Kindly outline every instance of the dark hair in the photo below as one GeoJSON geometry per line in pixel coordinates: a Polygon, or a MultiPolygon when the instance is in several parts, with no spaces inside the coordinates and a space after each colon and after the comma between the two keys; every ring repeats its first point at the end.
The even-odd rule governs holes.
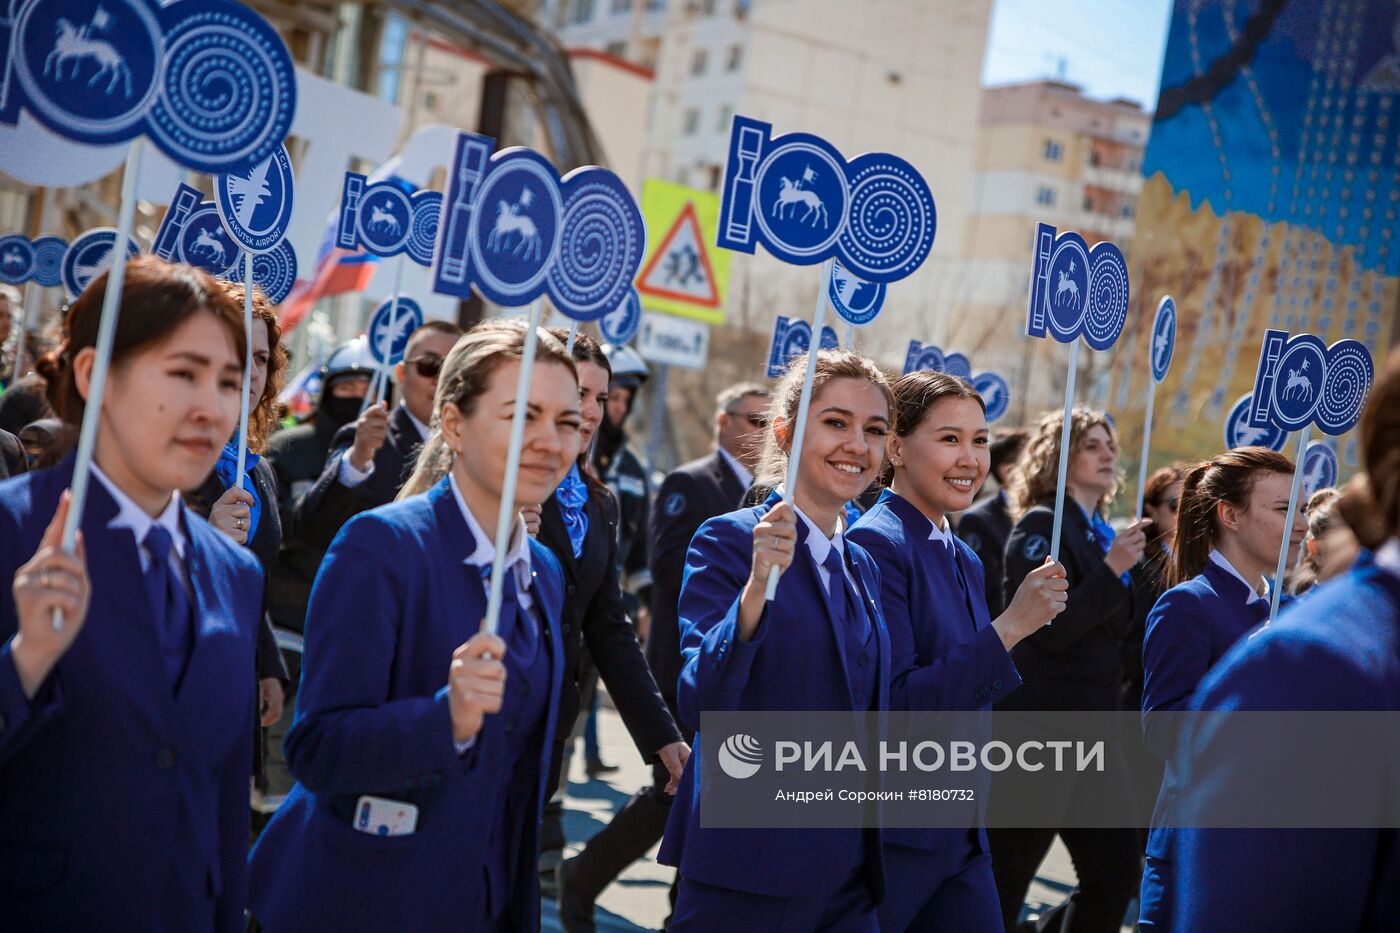
{"type": "MultiPolygon", "coordinates": [[[[218,281],[192,266],[171,263],[151,255],[128,261],[113,341],[111,362],[114,366],[169,337],[185,322],[201,312],[212,313],[228,331],[240,361],[247,350],[241,307],[218,281]]],[[[47,382],[46,395],[58,418],[72,431],[83,419],[86,402],[78,390],[72,362],[81,350],[95,346],[108,277],[106,271],[95,278],[69,308],[64,325],[64,339],[59,347],[40,359],[35,367],[47,382]]]]}
{"type": "MultiPolygon", "coordinates": [[[[575,363],[592,363],[601,367],[608,375],[609,382],[611,382],[611,367],[606,355],[597,341],[589,335],[580,331],[575,334],[575,339],[571,355],[575,363]]],[[[591,460],[591,450],[581,449],[576,461],[580,474],[591,493],[604,493],[607,489],[606,485],[596,473],[591,460]]],[[[569,330],[565,328],[546,328],[547,332],[556,338],[567,348],[568,344],[569,330]]]]}
{"type": "Polygon", "coordinates": [[[927,416],[935,404],[947,398],[963,398],[975,400],[985,415],[985,402],[968,381],[957,376],[944,372],[920,370],[902,376],[892,386],[895,402],[897,430],[897,436],[906,437],[913,433],[927,416]]]}
{"type": "Polygon", "coordinates": [[[990,473],[999,479],[999,471],[1004,467],[1010,467],[1018,460],[1028,441],[1029,436],[1026,430],[1017,428],[997,432],[989,447],[990,455],[990,473]]]}
{"type": "MultiPolygon", "coordinates": [[[[1143,492],[1143,500],[1145,505],[1160,507],[1166,504],[1167,494],[1172,486],[1183,481],[1185,464],[1181,463],[1174,463],[1153,472],[1146,481],[1143,492]]],[[[1151,540],[1164,544],[1165,531],[1159,529],[1154,525],[1149,536],[1151,540]]]]}
{"type": "MultiPolygon", "coordinates": [[[[282,330],[277,312],[262,290],[255,286],[253,293],[253,312],[255,320],[261,320],[268,332],[269,358],[265,385],[255,407],[249,412],[248,447],[254,452],[261,454],[269,437],[277,428],[280,418],[278,398],[284,385],[288,353],[281,341],[282,330]]],[[[223,285],[240,308],[244,304],[244,284],[235,282],[228,282],[223,285]]]]}
{"type": "MultiPolygon", "coordinates": [[[[1360,433],[1362,460],[1369,483],[1370,496],[1376,505],[1377,517],[1389,536],[1400,534],[1400,346],[1392,350],[1378,373],[1360,423],[1360,433]]],[[[1374,545],[1362,539],[1367,546],[1374,545]]]]}
{"type": "Polygon", "coordinates": [[[454,338],[454,340],[463,334],[463,329],[454,322],[440,319],[427,320],[410,335],[408,343],[412,343],[415,338],[424,333],[440,333],[454,338]]]}
{"type": "Polygon", "coordinates": [[[1260,473],[1294,474],[1294,465],[1286,455],[1257,445],[1231,450],[1188,468],[1183,478],[1183,488],[1178,509],[1174,546],[1175,560],[1171,582],[1177,584],[1199,575],[1208,563],[1210,552],[1221,536],[1217,507],[1222,502],[1245,506],[1260,473]]]}

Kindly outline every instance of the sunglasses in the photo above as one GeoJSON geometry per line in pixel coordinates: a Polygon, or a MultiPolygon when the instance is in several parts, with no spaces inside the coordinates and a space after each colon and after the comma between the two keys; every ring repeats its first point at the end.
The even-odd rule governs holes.
{"type": "Polygon", "coordinates": [[[758,428],[764,427],[767,423],[767,418],[765,414],[761,413],[756,413],[742,414],[738,412],[732,412],[728,411],[724,413],[730,417],[742,417],[751,427],[758,428]]]}
{"type": "Polygon", "coordinates": [[[424,378],[435,378],[439,376],[443,363],[443,358],[431,353],[427,353],[409,360],[403,361],[407,364],[413,365],[418,375],[424,378]]]}

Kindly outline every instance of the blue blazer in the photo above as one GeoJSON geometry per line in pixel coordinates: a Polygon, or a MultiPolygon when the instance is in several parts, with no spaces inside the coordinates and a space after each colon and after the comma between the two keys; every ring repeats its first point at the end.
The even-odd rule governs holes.
{"type": "MultiPolygon", "coordinates": [[[[972,549],[954,535],[970,598],[965,600],[952,562],[943,544],[930,541],[931,521],[910,503],[887,488],[873,507],[851,527],[847,537],[867,550],[880,570],[880,601],[891,643],[891,708],[899,710],[970,711],[985,710],[1020,684],[1020,676],[991,622],[985,598],[982,564],[972,549]]],[[[968,835],[965,828],[892,828],[885,831],[885,842],[932,851],[943,851],[968,835]]],[[[978,794],[979,815],[984,811],[987,787],[978,794]]],[[[985,831],[979,826],[978,839],[981,850],[986,851],[985,831]]]]}
{"type": "MultiPolygon", "coordinates": [[[[454,746],[446,684],[453,651],[477,632],[487,604],[481,572],[464,561],[477,548],[446,478],[426,493],[358,514],[335,538],[318,573],[308,610],[302,679],[295,722],[285,741],[285,754],[298,783],[262,834],[251,855],[250,908],[266,929],[460,930],[484,913],[486,838],[494,814],[487,802],[513,780],[505,756],[503,726],[488,715],[473,747],[459,757],[454,746]],[[352,829],[355,803],[365,794],[409,802],[420,810],[414,834],[383,838],[352,829]]],[[[551,686],[531,820],[514,828],[509,850],[518,854],[515,877],[529,886],[513,891],[507,914],[516,929],[534,929],[538,922],[536,837],[563,674],[561,569],[547,548],[530,540],[535,604],[547,620],[551,686]]]]}
{"type": "MultiPolygon", "coordinates": [[[[1178,930],[1400,930],[1400,831],[1391,828],[1306,830],[1178,830],[1176,880],[1170,891],[1178,930]]],[[[1385,567],[1365,553],[1350,571],[1294,602],[1269,626],[1234,646],[1201,684],[1191,708],[1201,710],[1400,710],[1400,542],[1393,538],[1382,549],[1390,563],[1385,567]]],[[[1183,806],[1187,820],[1209,818],[1221,826],[1232,796],[1254,786],[1275,786],[1291,772],[1290,759],[1298,751],[1287,742],[1270,743],[1262,755],[1232,755],[1228,732],[1218,720],[1206,719],[1187,731],[1182,741],[1183,806]]],[[[1389,753],[1388,775],[1370,775],[1354,789],[1349,774],[1338,774],[1335,794],[1368,793],[1364,788],[1400,784],[1400,763],[1389,753]]],[[[1394,807],[1393,798],[1375,805],[1394,807]]]]}
{"type": "Polygon", "coordinates": [[[244,859],[249,829],[254,647],[261,613],[263,578],[255,558],[188,510],[182,510],[197,632],[179,692],[172,693],[144,589],[137,543],[130,529],[107,529],[119,506],[96,478],[90,482],[82,522],[91,586],[90,606],[82,631],[31,701],[26,700],[9,654],[18,623],[10,585],[16,570],[33,556],[73,472],[71,456],[59,466],[0,483],[0,811],[0,927],[33,930],[120,928],[171,931],[242,930],[246,887],[244,859]]]}
{"type": "MultiPolygon", "coordinates": [[[[826,594],[805,546],[806,523],[798,521],[798,557],[780,579],[775,599],[766,609],[754,637],[746,643],[736,637],[739,598],[751,569],[753,527],[779,499],[774,493],[763,506],[735,511],[706,521],[697,532],[689,549],[678,609],[683,664],[677,687],[677,703],[682,723],[695,732],[694,751],[686,767],[672,807],[659,856],[661,863],[677,866],[683,878],[751,893],[787,897],[837,889],[857,866],[863,833],[854,829],[733,829],[701,827],[701,712],[709,710],[849,710],[852,706],[842,633],[828,611],[826,594]],[[836,853],[856,852],[856,863],[836,853]]],[[[878,641],[879,663],[878,709],[889,709],[890,642],[875,594],[879,593],[879,573],[869,555],[857,543],[845,542],[878,641]]],[[[883,879],[877,863],[870,869],[877,902],[883,894],[883,879]]]]}

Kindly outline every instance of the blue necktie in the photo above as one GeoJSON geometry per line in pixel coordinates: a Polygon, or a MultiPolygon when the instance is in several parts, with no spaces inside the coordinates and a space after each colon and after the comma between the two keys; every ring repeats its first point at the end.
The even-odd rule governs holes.
{"type": "Polygon", "coordinates": [[[152,610],[167,672],[172,688],[178,687],[190,651],[192,636],[192,611],[184,585],[169,559],[173,541],[171,534],[161,524],[152,524],[142,543],[150,559],[144,573],[145,587],[152,610]]]}
{"type": "Polygon", "coordinates": [[[581,555],[589,524],[585,507],[588,500],[588,490],[587,485],[580,475],[577,463],[575,463],[557,489],[555,495],[569,537],[573,555],[577,560],[581,555]]]}
{"type": "Polygon", "coordinates": [[[972,599],[956,544],[950,537],[945,542],[954,568],[957,581],[963,597],[964,603],[967,609],[969,618],[975,626],[976,615],[973,609],[972,599]]]}
{"type": "Polygon", "coordinates": [[[863,612],[857,611],[857,607],[851,605],[850,588],[847,584],[841,552],[833,544],[822,565],[828,572],[828,589],[829,603],[839,624],[853,635],[856,644],[866,645],[873,633],[869,621],[863,612]]]}
{"type": "MultiPolygon", "coordinates": [[[[498,630],[513,657],[523,665],[533,659],[538,648],[538,639],[533,619],[521,606],[518,597],[514,567],[508,565],[504,571],[504,576],[498,630]]],[[[482,569],[489,586],[490,565],[482,569]]]]}
{"type": "MultiPolygon", "coordinates": [[[[1086,514],[1091,526],[1090,539],[1099,546],[1102,553],[1106,555],[1111,548],[1112,544],[1116,537],[1116,533],[1112,526],[1095,510],[1086,514]]],[[[1126,586],[1131,586],[1131,576],[1129,572],[1125,572],[1120,577],[1121,582],[1126,586]]],[[[1081,505],[1081,511],[1085,511],[1081,505]]]]}

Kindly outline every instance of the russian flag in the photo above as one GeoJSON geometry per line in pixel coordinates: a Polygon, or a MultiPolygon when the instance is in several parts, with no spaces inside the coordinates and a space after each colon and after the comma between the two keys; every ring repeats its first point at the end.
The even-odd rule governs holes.
{"type": "MultiPolygon", "coordinates": [[[[365,291],[381,258],[363,250],[347,250],[334,245],[340,212],[336,210],[328,216],[325,234],[318,250],[314,275],[308,280],[299,280],[282,304],[281,322],[285,333],[294,328],[320,298],[341,294],[365,291]]],[[[369,185],[385,180],[411,195],[418,187],[395,174],[401,159],[396,155],[367,178],[369,185]]]]}

